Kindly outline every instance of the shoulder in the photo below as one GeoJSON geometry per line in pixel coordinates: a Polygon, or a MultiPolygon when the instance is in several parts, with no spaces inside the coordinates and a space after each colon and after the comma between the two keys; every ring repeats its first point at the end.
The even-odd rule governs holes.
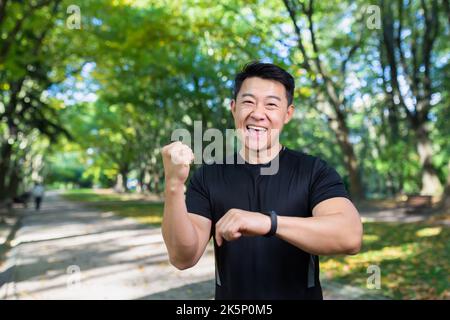
{"type": "Polygon", "coordinates": [[[288,161],[285,162],[291,163],[300,164],[305,167],[308,167],[312,169],[317,166],[320,165],[326,164],[326,162],[320,158],[303,152],[291,149],[286,148],[285,153],[285,157],[288,161]]]}
{"type": "Polygon", "coordinates": [[[310,183],[313,183],[314,181],[329,177],[333,177],[334,178],[339,176],[336,170],[325,160],[317,156],[310,155],[303,152],[287,149],[286,148],[286,153],[285,162],[289,166],[293,166],[301,168],[300,172],[302,173],[303,177],[309,179],[310,183]]]}

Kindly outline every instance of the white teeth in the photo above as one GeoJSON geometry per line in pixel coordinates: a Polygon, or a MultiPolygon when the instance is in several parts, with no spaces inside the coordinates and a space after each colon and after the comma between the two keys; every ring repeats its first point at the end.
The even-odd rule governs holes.
{"type": "Polygon", "coordinates": [[[255,126],[249,125],[248,124],[247,129],[251,129],[253,130],[266,132],[267,130],[266,128],[262,127],[255,126]]]}

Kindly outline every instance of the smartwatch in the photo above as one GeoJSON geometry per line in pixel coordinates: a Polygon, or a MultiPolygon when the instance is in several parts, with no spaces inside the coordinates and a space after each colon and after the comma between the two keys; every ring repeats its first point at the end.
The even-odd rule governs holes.
{"type": "Polygon", "coordinates": [[[271,237],[276,234],[277,228],[277,215],[275,211],[273,210],[270,211],[263,214],[270,216],[271,220],[271,227],[268,233],[263,236],[266,237],[271,237]]]}

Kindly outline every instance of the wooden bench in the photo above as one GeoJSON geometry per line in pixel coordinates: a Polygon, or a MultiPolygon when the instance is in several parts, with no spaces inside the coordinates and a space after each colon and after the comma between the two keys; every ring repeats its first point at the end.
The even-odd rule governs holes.
{"type": "Polygon", "coordinates": [[[408,195],[405,204],[407,214],[408,213],[415,213],[423,211],[423,210],[432,208],[432,196],[428,195],[408,195]]]}

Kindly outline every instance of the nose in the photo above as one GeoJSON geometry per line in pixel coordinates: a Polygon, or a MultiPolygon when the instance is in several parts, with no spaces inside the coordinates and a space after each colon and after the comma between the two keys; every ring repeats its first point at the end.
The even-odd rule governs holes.
{"type": "Polygon", "coordinates": [[[263,120],[266,118],[264,105],[259,103],[258,105],[257,103],[253,111],[251,112],[250,117],[254,120],[256,121],[263,120]]]}

